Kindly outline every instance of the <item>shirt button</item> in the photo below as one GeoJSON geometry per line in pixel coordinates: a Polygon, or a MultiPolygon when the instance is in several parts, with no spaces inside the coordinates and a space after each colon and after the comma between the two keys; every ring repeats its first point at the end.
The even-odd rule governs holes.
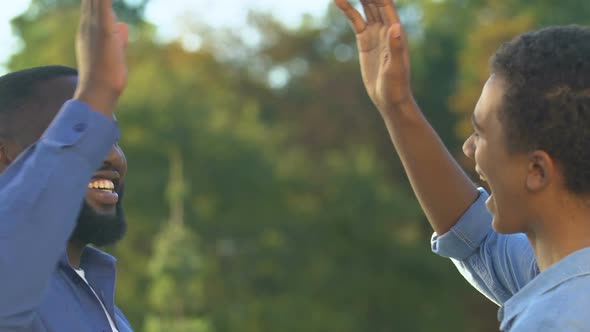
{"type": "Polygon", "coordinates": [[[77,132],[82,132],[86,130],[87,126],[87,124],[85,123],[78,123],[72,128],[77,132]]]}

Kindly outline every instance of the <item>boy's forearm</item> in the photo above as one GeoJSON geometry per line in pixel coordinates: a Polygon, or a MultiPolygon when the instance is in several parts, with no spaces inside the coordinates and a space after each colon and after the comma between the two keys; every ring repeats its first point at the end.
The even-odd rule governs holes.
{"type": "Polygon", "coordinates": [[[397,152],[420,204],[435,232],[439,234],[444,234],[457,222],[460,217],[476,199],[478,195],[478,190],[446,148],[437,134],[425,118],[414,100],[411,101],[392,111],[382,111],[381,113],[397,152]]]}

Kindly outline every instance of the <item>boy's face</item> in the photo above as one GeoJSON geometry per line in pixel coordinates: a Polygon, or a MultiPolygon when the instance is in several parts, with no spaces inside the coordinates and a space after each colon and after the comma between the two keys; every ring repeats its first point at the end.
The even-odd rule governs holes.
{"type": "Polygon", "coordinates": [[[498,232],[507,234],[511,233],[526,232],[532,217],[529,212],[528,205],[528,193],[526,185],[529,165],[527,154],[509,153],[507,148],[510,143],[506,141],[506,136],[498,116],[501,110],[504,90],[504,83],[499,77],[492,75],[486,83],[472,117],[474,132],[466,141],[463,147],[464,153],[476,162],[476,170],[480,177],[488,183],[491,191],[490,199],[485,204],[493,216],[493,227],[498,232]]]}

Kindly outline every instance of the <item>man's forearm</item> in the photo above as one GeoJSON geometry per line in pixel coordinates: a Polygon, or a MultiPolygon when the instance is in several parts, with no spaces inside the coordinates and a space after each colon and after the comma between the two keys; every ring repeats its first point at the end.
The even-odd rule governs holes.
{"type": "Polygon", "coordinates": [[[435,232],[439,234],[444,234],[455,224],[460,217],[476,199],[478,195],[477,188],[453,158],[424,116],[415,102],[412,100],[394,111],[382,112],[383,118],[418,200],[435,232]]]}

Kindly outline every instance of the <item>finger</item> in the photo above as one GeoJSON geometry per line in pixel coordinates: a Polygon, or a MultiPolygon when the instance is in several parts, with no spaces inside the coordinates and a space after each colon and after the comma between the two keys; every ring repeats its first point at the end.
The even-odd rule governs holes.
{"type": "Polygon", "coordinates": [[[121,22],[117,22],[117,29],[121,44],[122,49],[126,49],[128,44],[129,28],[127,24],[121,22]]]}
{"type": "Polygon", "coordinates": [[[100,9],[101,14],[107,14],[111,12],[112,10],[112,0],[93,0],[93,1],[98,3],[100,7],[99,9],[100,9]]]}
{"type": "Polygon", "coordinates": [[[367,20],[367,24],[371,25],[380,21],[380,17],[378,11],[374,5],[368,0],[361,0],[361,2],[367,20]]]}
{"type": "Polygon", "coordinates": [[[114,11],[112,7],[112,0],[94,0],[94,2],[97,2],[98,9],[99,21],[105,27],[116,28],[116,17],[114,11]]]}
{"type": "Polygon", "coordinates": [[[91,16],[90,13],[92,13],[92,7],[93,3],[92,0],[82,0],[82,3],[80,9],[80,25],[82,26],[86,24],[88,24],[88,22],[91,16]]]}
{"type": "Polygon", "coordinates": [[[385,24],[390,25],[400,22],[399,15],[395,6],[392,0],[373,0],[375,1],[382,20],[385,24]]]}
{"type": "Polygon", "coordinates": [[[335,0],[335,3],[339,8],[348,18],[352,26],[355,33],[360,33],[364,31],[366,27],[366,23],[363,18],[361,14],[346,0],[335,0]]]}
{"type": "Polygon", "coordinates": [[[396,23],[390,27],[388,31],[389,41],[390,53],[391,51],[392,56],[399,54],[403,47],[403,31],[401,25],[402,24],[396,23]]]}

